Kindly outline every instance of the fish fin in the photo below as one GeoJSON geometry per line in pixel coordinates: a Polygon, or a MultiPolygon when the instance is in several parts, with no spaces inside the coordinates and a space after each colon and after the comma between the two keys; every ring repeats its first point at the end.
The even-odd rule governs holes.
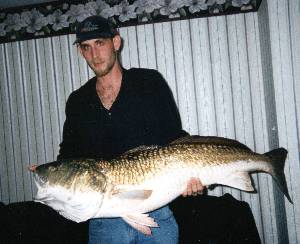
{"type": "Polygon", "coordinates": [[[158,225],[153,218],[149,217],[149,214],[137,213],[131,213],[129,214],[124,215],[126,216],[122,216],[125,222],[132,226],[132,227],[145,234],[146,235],[151,235],[152,232],[151,231],[150,227],[159,227],[158,225]]]}
{"type": "Polygon", "coordinates": [[[136,213],[129,213],[122,217],[126,219],[136,223],[139,224],[146,226],[153,227],[158,227],[158,225],[153,218],[148,215],[150,214],[140,213],[134,212],[136,213]]]}
{"type": "Polygon", "coordinates": [[[152,232],[150,227],[138,224],[129,220],[125,218],[123,218],[123,220],[135,229],[148,236],[151,236],[152,232]]]}
{"type": "Polygon", "coordinates": [[[125,190],[117,189],[116,192],[111,193],[114,195],[115,195],[120,198],[128,199],[132,199],[139,200],[137,199],[144,200],[145,200],[151,196],[152,192],[152,190],[125,190]]]}
{"type": "Polygon", "coordinates": [[[285,195],[289,201],[289,202],[293,204],[292,200],[288,192],[287,184],[286,179],[284,173],[284,167],[286,158],[288,153],[286,149],[282,148],[278,148],[264,154],[264,155],[268,157],[272,160],[271,164],[272,168],[272,171],[270,172],[272,176],[275,180],[280,189],[285,195]]]}
{"type": "Polygon", "coordinates": [[[249,172],[239,171],[231,174],[226,177],[225,177],[220,181],[217,182],[224,185],[225,185],[242,190],[247,191],[254,191],[255,189],[253,188],[251,179],[248,173],[249,172]]]}
{"type": "Polygon", "coordinates": [[[137,223],[126,221],[126,222],[134,228],[146,235],[149,236],[153,235],[152,234],[151,228],[147,226],[137,224],[137,223]]]}
{"type": "Polygon", "coordinates": [[[211,144],[216,145],[231,146],[239,148],[250,151],[252,150],[245,145],[235,140],[227,138],[214,136],[203,136],[193,135],[189,135],[187,136],[181,137],[175,140],[170,143],[171,145],[178,144],[211,144]]]}

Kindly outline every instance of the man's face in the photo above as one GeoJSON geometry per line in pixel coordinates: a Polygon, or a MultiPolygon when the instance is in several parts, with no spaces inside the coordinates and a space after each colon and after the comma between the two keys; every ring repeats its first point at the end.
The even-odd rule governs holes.
{"type": "Polygon", "coordinates": [[[91,69],[94,71],[97,77],[101,77],[107,75],[113,68],[117,61],[117,52],[120,47],[120,38],[118,35],[113,38],[101,38],[84,41],[79,44],[79,48],[81,53],[86,60],[91,69]]]}

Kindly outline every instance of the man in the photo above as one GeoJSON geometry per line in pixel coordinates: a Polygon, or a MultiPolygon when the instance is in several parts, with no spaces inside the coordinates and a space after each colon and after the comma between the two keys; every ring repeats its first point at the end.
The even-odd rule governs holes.
{"type": "MultiPolygon", "coordinates": [[[[186,134],[181,128],[181,124],[179,114],[171,92],[165,80],[157,71],[145,69],[123,69],[118,59],[118,53],[121,47],[121,38],[117,30],[111,22],[99,16],[93,16],[87,18],[77,26],[76,35],[76,43],[81,54],[96,75],[80,88],[72,93],[68,99],[66,106],[66,120],[64,125],[63,138],[58,159],[69,158],[99,158],[110,159],[141,145],[164,145],[186,134]]],[[[173,244],[178,242],[178,227],[171,211],[167,206],[149,213],[161,227],[152,229],[152,236],[147,236],[139,232],[128,225],[120,218],[102,219],[90,219],[89,243],[156,243],[173,244]]],[[[200,193],[203,189],[199,180],[191,179],[183,196],[200,193]]]]}

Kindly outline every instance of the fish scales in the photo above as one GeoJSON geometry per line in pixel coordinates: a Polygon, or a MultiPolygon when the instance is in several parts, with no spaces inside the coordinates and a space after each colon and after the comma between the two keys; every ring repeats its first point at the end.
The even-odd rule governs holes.
{"type": "Polygon", "coordinates": [[[177,169],[179,165],[183,167],[194,167],[198,169],[200,164],[201,167],[226,165],[235,161],[246,161],[250,160],[257,161],[262,161],[262,157],[266,160],[270,160],[266,157],[255,153],[250,153],[244,149],[228,147],[229,146],[223,146],[204,144],[206,145],[176,145],[160,148],[149,149],[145,151],[129,153],[116,159],[117,163],[113,163],[107,175],[115,184],[139,184],[148,179],[155,177],[156,174],[168,168],[170,170],[177,169]],[[235,155],[234,160],[232,155],[235,155]]]}
{"type": "Polygon", "coordinates": [[[112,163],[107,173],[108,178],[115,184],[139,184],[149,178],[154,177],[155,173],[160,171],[164,165],[164,158],[156,151],[152,151],[148,150],[148,151],[137,152],[131,153],[116,159],[117,163],[112,163]],[[161,160],[158,165],[157,160],[161,160]]]}

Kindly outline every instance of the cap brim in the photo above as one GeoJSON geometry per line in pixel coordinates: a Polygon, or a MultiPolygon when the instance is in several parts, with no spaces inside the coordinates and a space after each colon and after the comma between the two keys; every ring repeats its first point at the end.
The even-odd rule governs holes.
{"type": "Polygon", "coordinates": [[[78,38],[74,41],[73,45],[76,44],[78,44],[84,41],[93,39],[102,38],[112,38],[116,35],[118,34],[116,33],[89,33],[85,33],[85,34],[78,38]]]}

